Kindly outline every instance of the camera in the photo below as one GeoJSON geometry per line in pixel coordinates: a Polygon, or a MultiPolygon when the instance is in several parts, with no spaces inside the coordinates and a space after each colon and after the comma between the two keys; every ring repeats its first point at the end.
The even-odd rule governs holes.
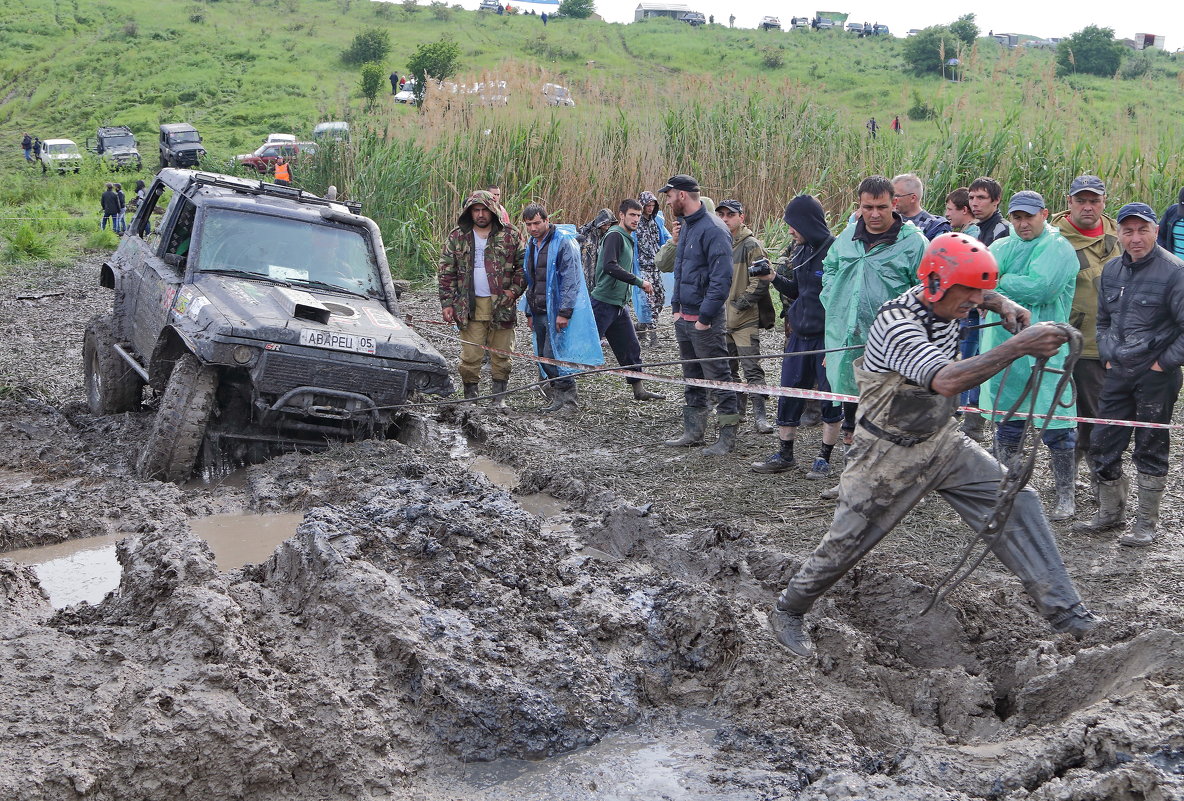
{"type": "Polygon", "coordinates": [[[771,263],[768,258],[761,258],[748,267],[748,275],[756,277],[768,275],[773,271],[771,263]]]}

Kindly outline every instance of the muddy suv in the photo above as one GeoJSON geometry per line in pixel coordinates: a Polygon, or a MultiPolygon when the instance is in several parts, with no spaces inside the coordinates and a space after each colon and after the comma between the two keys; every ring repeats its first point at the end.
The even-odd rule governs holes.
{"type": "Polygon", "coordinates": [[[114,312],[92,318],[85,333],[83,356],[88,405],[95,415],[137,410],[145,382],[160,395],[159,409],[137,464],[142,477],[176,481],[187,480],[201,461],[212,465],[228,454],[252,461],[267,454],[269,446],[323,448],[328,441],[388,435],[401,406],[415,393],[445,395],[453,390],[444,358],[400,320],[396,294],[376,223],[360,214],[358,205],[328,201],[297,189],[249,179],[166,168],[157,175],[117,251],[101,268],[100,284],[114,290],[114,312]]]}
{"type": "Polygon", "coordinates": [[[196,167],[206,154],[199,132],[189,123],[170,123],[159,125],[159,149],[160,167],[196,167]]]}
{"type": "Polygon", "coordinates": [[[93,146],[88,140],[88,149],[100,157],[110,169],[123,169],[128,168],[138,170],[142,168],[142,158],[138,150],[138,144],[132,131],[126,126],[106,126],[98,128],[93,146]]]}

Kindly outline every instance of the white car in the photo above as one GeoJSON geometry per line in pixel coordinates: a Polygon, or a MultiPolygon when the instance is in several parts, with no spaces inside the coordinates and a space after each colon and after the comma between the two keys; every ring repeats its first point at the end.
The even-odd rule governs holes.
{"type": "Polygon", "coordinates": [[[567,88],[553,83],[545,83],[543,89],[543,93],[548,106],[556,106],[575,107],[575,102],[567,88]]]}
{"type": "Polygon", "coordinates": [[[264,145],[279,144],[287,144],[294,143],[296,139],[295,135],[280,133],[270,133],[265,140],[264,145]]]}
{"type": "Polygon", "coordinates": [[[41,158],[43,169],[55,169],[59,172],[63,173],[69,170],[79,172],[83,161],[83,157],[76,143],[68,139],[49,139],[42,142],[41,158]]]}
{"type": "Polygon", "coordinates": [[[330,140],[343,141],[348,141],[349,137],[349,126],[347,122],[343,121],[329,121],[316,124],[312,131],[312,136],[314,141],[330,140]]]}
{"type": "Polygon", "coordinates": [[[414,91],[416,87],[416,83],[414,79],[407,79],[398,93],[394,97],[395,102],[413,105],[417,103],[414,91]]]}

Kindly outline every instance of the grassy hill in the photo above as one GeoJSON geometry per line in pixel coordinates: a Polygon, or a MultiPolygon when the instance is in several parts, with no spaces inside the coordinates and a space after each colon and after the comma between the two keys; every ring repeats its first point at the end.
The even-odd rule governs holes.
{"type": "MultiPolygon", "coordinates": [[[[215,166],[253,148],[270,130],[306,134],[319,120],[349,118],[360,135],[301,179],[310,190],[335,182],[382,224],[397,271],[424,274],[463,192],[487,180],[505,184],[513,205],[537,196],[575,222],[678,171],[695,171],[716,198],[733,195],[746,199],[769,238],[783,202],[799,191],[817,192],[838,218],[849,205],[854,183],[865,174],[918,170],[931,186],[930,200],[982,173],[996,175],[1009,191],[1032,187],[1059,196],[1074,173],[1094,171],[1111,181],[1114,202],[1138,198],[1162,208],[1184,182],[1180,65],[1165,56],[1147,76],[1132,80],[1056,76],[1050,51],[1006,50],[983,38],[965,58],[967,81],[955,84],[905,71],[899,40],[807,31],[771,33],[712,26],[695,29],[664,19],[623,26],[594,20],[556,20],[544,28],[538,18],[348,0],[218,0],[161,4],[135,0],[51,0],[45,4],[0,0],[0,140],[11,142],[0,163],[15,169],[20,131],[83,140],[100,124],[130,124],[152,161],[157,123],[185,120],[201,129],[215,166]],[[491,109],[431,96],[422,111],[382,99],[368,111],[359,90],[359,71],[340,59],[355,34],[376,25],[390,31],[394,50],[383,66],[402,72],[417,45],[450,35],[462,49],[461,82],[493,77],[510,84],[510,105],[491,109]],[[546,80],[572,87],[576,109],[548,109],[539,94],[546,80]],[[886,129],[871,142],[863,123],[874,115],[886,129]],[[885,124],[898,113],[906,126],[904,136],[892,136],[885,124]]],[[[39,211],[45,234],[61,233],[59,250],[90,226],[65,221],[60,232],[47,225],[50,217],[94,216],[102,175],[96,171],[48,182],[27,173],[0,188],[0,204],[39,211]]],[[[0,232],[7,236],[37,221],[1,220],[0,232]]]]}

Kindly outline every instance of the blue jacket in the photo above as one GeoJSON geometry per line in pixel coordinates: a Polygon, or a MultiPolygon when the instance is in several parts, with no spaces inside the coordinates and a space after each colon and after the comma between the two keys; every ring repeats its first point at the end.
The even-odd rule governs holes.
{"type": "MultiPolygon", "coordinates": [[[[573,225],[552,225],[547,241],[547,259],[546,280],[547,314],[550,343],[556,359],[587,365],[603,365],[604,357],[587,287],[583,277],[581,252],[575,229],[573,225]],[[567,327],[562,332],[556,329],[556,316],[559,309],[572,311],[567,327]]],[[[525,301],[534,284],[533,269],[537,245],[532,237],[528,237],[524,255],[524,267],[528,287],[519,304],[525,309],[525,301]]],[[[579,371],[577,369],[560,367],[559,371],[561,375],[579,371]]]]}
{"type": "Polygon", "coordinates": [[[676,250],[674,272],[674,287],[671,302],[672,312],[697,315],[702,323],[709,326],[718,318],[722,319],[724,306],[731,289],[733,266],[731,233],[724,222],[715,214],[708,214],[705,205],[696,212],[682,218],[682,227],[676,250]]]}
{"type": "Polygon", "coordinates": [[[949,221],[944,217],[933,214],[922,208],[915,217],[905,218],[921,229],[928,240],[932,240],[937,236],[951,231],[952,227],[949,221]]]}

